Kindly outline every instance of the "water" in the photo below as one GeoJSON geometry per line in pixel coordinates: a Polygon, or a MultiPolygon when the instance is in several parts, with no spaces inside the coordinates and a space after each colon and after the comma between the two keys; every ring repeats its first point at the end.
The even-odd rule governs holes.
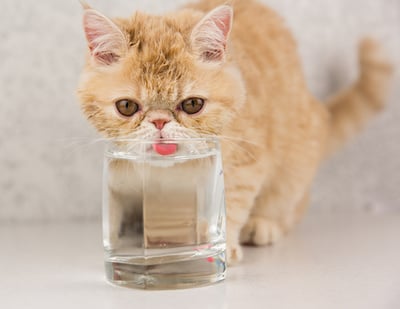
{"type": "Polygon", "coordinates": [[[225,217],[223,177],[221,160],[218,148],[208,145],[200,151],[179,144],[178,149],[183,150],[172,156],[162,156],[152,151],[151,147],[143,147],[135,150],[123,151],[112,149],[107,152],[105,158],[103,209],[103,223],[106,275],[108,280],[118,285],[151,289],[165,289],[180,288],[210,284],[224,279],[226,267],[225,260],[225,217]]]}

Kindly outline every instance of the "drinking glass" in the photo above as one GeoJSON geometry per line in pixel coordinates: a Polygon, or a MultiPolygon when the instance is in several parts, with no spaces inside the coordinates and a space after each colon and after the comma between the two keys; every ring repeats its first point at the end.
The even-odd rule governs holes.
{"type": "Polygon", "coordinates": [[[205,285],[224,280],[226,271],[225,252],[225,206],[223,172],[219,141],[214,138],[194,138],[155,141],[127,139],[115,139],[108,142],[104,158],[103,195],[103,238],[104,244],[106,276],[109,281],[117,285],[149,289],[173,289],[205,285]]]}

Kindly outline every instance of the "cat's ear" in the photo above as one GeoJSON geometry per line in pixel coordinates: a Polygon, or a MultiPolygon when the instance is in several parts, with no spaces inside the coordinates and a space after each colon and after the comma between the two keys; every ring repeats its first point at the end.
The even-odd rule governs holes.
{"type": "Polygon", "coordinates": [[[86,37],[91,54],[94,59],[101,64],[109,65],[115,62],[127,51],[128,45],[128,40],[122,31],[115,23],[105,16],[97,11],[87,6],[84,11],[83,24],[86,37]]]}
{"type": "Polygon", "coordinates": [[[233,13],[232,7],[227,5],[223,5],[216,8],[207,14],[194,28],[191,34],[191,39],[192,47],[202,61],[211,62],[222,62],[225,58],[227,41],[232,27],[233,13]]]}

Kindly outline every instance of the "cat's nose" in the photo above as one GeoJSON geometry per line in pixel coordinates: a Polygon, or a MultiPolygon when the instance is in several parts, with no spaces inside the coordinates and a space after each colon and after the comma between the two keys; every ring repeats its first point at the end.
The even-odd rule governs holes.
{"type": "Polygon", "coordinates": [[[162,130],[166,123],[170,122],[170,120],[164,119],[156,119],[151,121],[157,129],[162,130]]]}

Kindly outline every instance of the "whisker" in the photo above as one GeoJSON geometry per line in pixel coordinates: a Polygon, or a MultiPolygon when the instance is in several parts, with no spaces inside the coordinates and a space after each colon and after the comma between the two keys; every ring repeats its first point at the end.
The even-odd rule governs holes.
{"type": "Polygon", "coordinates": [[[250,141],[244,139],[231,136],[223,135],[218,135],[211,133],[213,132],[208,131],[203,128],[196,128],[196,129],[204,134],[206,134],[209,136],[214,136],[228,143],[229,143],[230,146],[240,150],[241,151],[250,157],[254,160],[256,160],[255,156],[248,150],[238,143],[242,142],[240,143],[245,143],[253,145],[257,147],[262,147],[261,144],[250,141]]]}
{"type": "MultiPolygon", "coordinates": [[[[247,149],[236,142],[234,141],[228,140],[224,140],[229,143],[229,145],[238,150],[242,152],[246,155],[248,155],[251,159],[256,160],[256,157],[247,149]]],[[[220,138],[224,139],[226,138],[222,137],[220,138]]]]}

